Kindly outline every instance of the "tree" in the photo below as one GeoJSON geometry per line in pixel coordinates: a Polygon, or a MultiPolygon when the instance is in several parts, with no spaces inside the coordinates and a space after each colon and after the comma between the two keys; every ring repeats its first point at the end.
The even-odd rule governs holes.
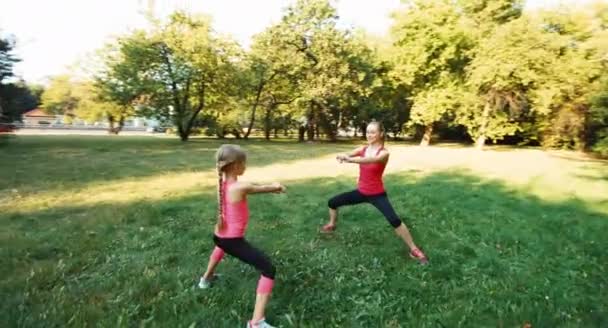
{"type": "Polygon", "coordinates": [[[453,112],[457,103],[453,94],[459,85],[463,83],[466,65],[471,61],[471,50],[474,44],[461,10],[454,1],[447,0],[437,1],[424,1],[412,0],[407,3],[407,9],[394,15],[395,23],[392,28],[392,33],[395,40],[394,47],[395,77],[397,81],[410,89],[413,94],[411,98],[412,104],[411,114],[412,122],[424,126],[424,134],[420,144],[425,146],[430,143],[435,123],[445,118],[449,112],[453,112]]]}
{"type": "Polygon", "coordinates": [[[600,85],[600,88],[597,93],[592,96],[591,100],[590,121],[589,125],[590,135],[589,143],[594,151],[605,157],[608,157],[608,78],[604,77],[600,85]]]}
{"type": "Polygon", "coordinates": [[[45,112],[52,114],[57,114],[72,115],[78,104],[78,98],[74,93],[74,89],[76,84],[69,75],[59,75],[52,78],[48,86],[41,95],[42,106],[45,110],[45,112]]]}
{"type": "Polygon", "coordinates": [[[19,107],[15,104],[17,95],[23,93],[21,88],[10,83],[5,83],[5,80],[13,76],[13,65],[20,60],[13,54],[13,52],[15,45],[14,39],[0,37],[0,122],[9,122],[19,117],[20,112],[19,107]]]}
{"type": "Polygon", "coordinates": [[[272,112],[273,114],[279,105],[291,103],[299,95],[296,89],[297,77],[293,72],[298,70],[291,62],[293,50],[287,48],[278,41],[281,25],[273,25],[253,38],[253,43],[244,63],[246,67],[243,69],[244,83],[244,97],[247,101],[247,105],[251,107],[251,114],[244,138],[247,139],[255,122],[257,108],[261,105],[264,107],[264,124],[265,137],[269,140],[269,132],[272,112]]]}
{"type": "Polygon", "coordinates": [[[129,76],[118,74],[114,76],[117,86],[140,86],[135,92],[127,92],[128,97],[137,94],[143,105],[147,106],[153,115],[165,118],[173,122],[182,141],[188,140],[197,117],[204,110],[211,111],[215,108],[222,108],[222,104],[234,90],[234,86],[230,83],[235,74],[233,63],[239,60],[240,52],[235,42],[215,35],[212,31],[209,18],[202,16],[191,16],[181,12],[175,12],[165,25],[158,23],[151,32],[138,31],[122,39],[117,50],[121,55],[122,61],[117,62],[128,72],[138,69],[135,80],[131,81],[129,76]]]}
{"type": "Polygon", "coordinates": [[[78,103],[74,111],[76,116],[90,122],[102,120],[107,120],[108,124],[108,133],[113,134],[119,134],[123,127],[126,119],[134,115],[136,104],[131,102],[121,103],[119,98],[113,98],[112,90],[103,89],[107,85],[100,85],[98,81],[88,81],[77,84],[73,90],[78,99],[78,103]]]}
{"type": "Polygon", "coordinates": [[[596,116],[591,112],[593,94],[601,94],[602,85],[600,79],[606,70],[605,64],[607,59],[608,47],[605,40],[608,36],[602,22],[601,17],[594,17],[583,11],[552,11],[540,13],[539,18],[542,23],[543,29],[552,39],[555,47],[559,50],[556,60],[545,76],[542,87],[535,95],[535,105],[542,110],[543,115],[537,117],[538,132],[543,145],[549,147],[556,147],[580,149],[588,148],[592,142],[596,127],[594,120],[596,116]]]}
{"type": "Polygon", "coordinates": [[[39,106],[40,102],[40,96],[41,90],[39,86],[29,86],[23,81],[17,81],[19,82],[6,84],[0,86],[0,106],[2,109],[2,114],[0,118],[0,123],[7,122],[12,122],[17,120],[21,120],[21,115],[25,112],[39,106]]]}
{"type": "Polygon", "coordinates": [[[295,107],[300,110],[309,140],[313,140],[321,129],[332,140],[337,139],[337,130],[347,111],[346,109],[354,98],[368,96],[373,79],[372,68],[367,56],[370,51],[365,44],[360,42],[348,31],[337,29],[337,12],[326,0],[300,0],[287,9],[273,36],[278,48],[290,53],[291,73],[298,81],[299,97],[295,107]]]}
{"type": "Polygon", "coordinates": [[[13,65],[20,61],[13,53],[15,46],[15,40],[11,38],[4,38],[0,37],[0,85],[8,78],[13,77],[13,65]]]}
{"type": "Polygon", "coordinates": [[[467,98],[462,101],[468,105],[457,112],[457,122],[465,126],[470,136],[475,140],[475,144],[478,149],[482,148],[487,139],[499,140],[520,130],[520,116],[527,111],[541,110],[541,108],[530,106],[530,94],[541,88],[544,76],[551,70],[559,51],[555,46],[552,39],[547,34],[540,30],[534,22],[525,17],[517,19],[496,27],[492,34],[480,41],[473,61],[467,68],[468,73],[467,84],[471,91],[463,94],[467,98]]]}
{"type": "Polygon", "coordinates": [[[109,126],[109,133],[118,134],[122,129],[126,119],[134,114],[137,107],[144,106],[157,86],[146,79],[149,73],[141,68],[153,65],[155,53],[145,38],[144,34],[136,31],[130,36],[118,39],[115,44],[109,44],[99,52],[99,57],[103,67],[96,75],[93,82],[83,85],[81,90],[85,91],[84,97],[87,103],[79,112],[81,116],[90,119],[107,119],[109,126]]]}
{"type": "Polygon", "coordinates": [[[430,143],[435,123],[445,118],[448,113],[453,112],[459,107],[462,101],[463,87],[462,83],[457,79],[450,77],[440,78],[434,86],[422,89],[413,98],[413,103],[411,113],[411,119],[412,123],[423,125],[425,129],[420,145],[423,146],[428,146],[430,143]]]}

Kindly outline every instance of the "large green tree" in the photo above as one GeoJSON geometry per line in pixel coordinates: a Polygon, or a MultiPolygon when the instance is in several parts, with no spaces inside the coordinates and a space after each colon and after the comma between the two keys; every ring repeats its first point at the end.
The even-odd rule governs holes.
{"type": "Polygon", "coordinates": [[[350,31],[337,28],[337,12],[327,0],[299,0],[287,9],[273,36],[278,48],[290,53],[291,73],[298,78],[299,99],[295,107],[299,109],[305,125],[308,139],[312,140],[321,131],[334,141],[337,137],[338,128],[348,112],[347,108],[355,98],[368,97],[373,80],[373,66],[369,59],[370,50],[365,43],[359,41],[350,31]]]}
{"type": "MultiPolygon", "coordinates": [[[[535,105],[542,109],[543,115],[536,117],[536,128],[543,145],[549,147],[584,149],[590,147],[597,125],[596,115],[592,113],[592,103],[595,94],[601,94],[602,84],[600,80],[605,75],[608,56],[608,47],[605,41],[608,35],[601,15],[594,16],[587,11],[571,10],[555,10],[539,14],[539,18],[542,23],[543,29],[550,37],[554,45],[559,51],[555,61],[545,76],[542,87],[535,97],[535,105]]],[[[595,14],[601,14],[600,10],[595,14]]]]}
{"type": "Polygon", "coordinates": [[[244,137],[248,138],[254,125],[258,107],[262,107],[264,112],[263,124],[266,138],[269,139],[269,131],[272,118],[271,116],[276,110],[279,105],[291,103],[299,95],[296,89],[297,79],[293,72],[297,69],[290,60],[294,52],[278,42],[276,37],[280,32],[281,25],[274,25],[254,36],[251,50],[247,53],[242,75],[244,84],[243,97],[246,101],[246,105],[250,107],[249,120],[244,137]]]}
{"type": "Polygon", "coordinates": [[[431,1],[413,0],[407,2],[404,11],[395,13],[394,18],[395,22],[392,28],[392,33],[394,41],[394,56],[395,66],[394,75],[398,81],[411,89],[412,94],[411,98],[412,104],[411,115],[412,123],[418,124],[424,127],[424,134],[420,145],[426,145],[430,143],[435,123],[445,119],[457,107],[456,94],[464,80],[465,68],[471,59],[471,50],[474,44],[466,19],[463,15],[463,10],[452,0],[431,1]]]}
{"type": "Polygon", "coordinates": [[[31,108],[26,108],[24,109],[22,105],[24,96],[26,96],[28,90],[24,87],[23,83],[19,84],[8,82],[10,78],[14,77],[13,65],[20,61],[13,52],[15,47],[15,39],[7,37],[0,37],[0,123],[5,122],[10,122],[18,118],[22,111],[31,108]]]}
{"type": "Polygon", "coordinates": [[[496,27],[490,35],[480,41],[474,59],[467,69],[468,73],[467,83],[471,92],[467,94],[467,106],[463,106],[458,113],[457,121],[466,127],[469,134],[475,141],[476,147],[481,149],[485,143],[487,139],[499,140],[508,135],[512,135],[520,129],[520,123],[523,113],[532,110],[541,110],[541,108],[530,106],[530,94],[543,87],[544,77],[552,68],[559,50],[555,46],[551,37],[538,28],[535,22],[525,17],[522,17],[496,27]]]}
{"type": "Polygon", "coordinates": [[[129,91],[124,93],[124,100],[136,98],[149,109],[150,114],[171,120],[176,127],[181,140],[186,141],[189,137],[199,114],[221,108],[235,86],[231,83],[234,76],[234,62],[239,60],[240,51],[235,42],[216,34],[212,31],[210,19],[205,16],[195,16],[176,11],[165,24],[157,23],[151,31],[137,31],[121,39],[117,50],[122,60],[110,65],[111,71],[121,71],[116,65],[123,67],[125,72],[132,72],[136,75],[122,74],[111,75],[117,87],[128,86],[129,91]]]}
{"type": "Polygon", "coordinates": [[[79,99],[75,92],[75,87],[77,83],[72,76],[65,74],[61,75],[57,75],[50,80],[49,84],[42,94],[42,105],[45,111],[46,112],[52,114],[59,114],[72,115],[78,104],[79,99]]]}

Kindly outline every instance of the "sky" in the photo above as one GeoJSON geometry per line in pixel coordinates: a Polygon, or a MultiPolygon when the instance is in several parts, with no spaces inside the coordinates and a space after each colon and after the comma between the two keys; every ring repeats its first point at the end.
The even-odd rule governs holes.
{"type": "MultiPolygon", "coordinates": [[[[134,28],[144,27],[146,23],[141,13],[148,7],[149,0],[0,0],[0,35],[13,35],[17,41],[17,47],[15,53],[22,61],[15,65],[15,73],[30,83],[46,83],[51,76],[68,72],[79,64],[86,62],[86,58],[111,40],[113,36],[123,34],[134,28]]],[[[178,8],[199,13],[206,13],[212,16],[214,29],[221,33],[229,34],[245,47],[249,45],[251,36],[264,30],[267,26],[280,20],[283,9],[295,0],[154,0],[155,14],[161,17],[178,8]]],[[[388,33],[391,24],[390,13],[401,6],[400,0],[334,0],[340,17],[339,21],[342,26],[350,26],[363,28],[372,34],[381,35],[388,33]]],[[[591,2],[595,0],[527,0],[526,9],[553,7],[563,3],[567,4],[591,2]]]]}

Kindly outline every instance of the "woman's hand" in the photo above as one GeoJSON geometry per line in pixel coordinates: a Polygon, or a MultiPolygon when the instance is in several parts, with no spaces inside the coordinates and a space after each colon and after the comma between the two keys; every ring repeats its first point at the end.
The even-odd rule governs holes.
{"type": "Polygon", "coordinates": [[[273,192],[277,193],[285,193],[286,191],[286,187],[283,185],[277,182],[273,183],[270,185],[274,188],[276,188],[276,191],[273,192]]]}

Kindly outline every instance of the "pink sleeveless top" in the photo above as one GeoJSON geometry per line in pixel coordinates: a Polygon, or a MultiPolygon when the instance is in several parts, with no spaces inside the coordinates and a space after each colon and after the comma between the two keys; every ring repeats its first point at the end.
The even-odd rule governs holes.
{"type": "Polygon", "coordinates": [[[239,238],[244,236],[249,217],[249,211],[246,197],[238,202],[234,203],[228,202],[228,191],[230,186],[233,182],[229,183],[227,181],[223,183],[223,225],[222,229],[216,232],[216,236],[223,238],[239,238]]]}
{"type": "MultiPolygon", "coordinates": [[[[367,195],[375,195],[384,193],[385,191],[383,184],[382,176],[386,166],[386,163],[366,163],[364,164],[359,164],[359,170],[358,189],[362,194],[367,195]]],[[[357,155],[364,157],[367,146],[357,155]]],[[[377,156],[384,147],[380,147],[375,155],[377,156]]]]}

